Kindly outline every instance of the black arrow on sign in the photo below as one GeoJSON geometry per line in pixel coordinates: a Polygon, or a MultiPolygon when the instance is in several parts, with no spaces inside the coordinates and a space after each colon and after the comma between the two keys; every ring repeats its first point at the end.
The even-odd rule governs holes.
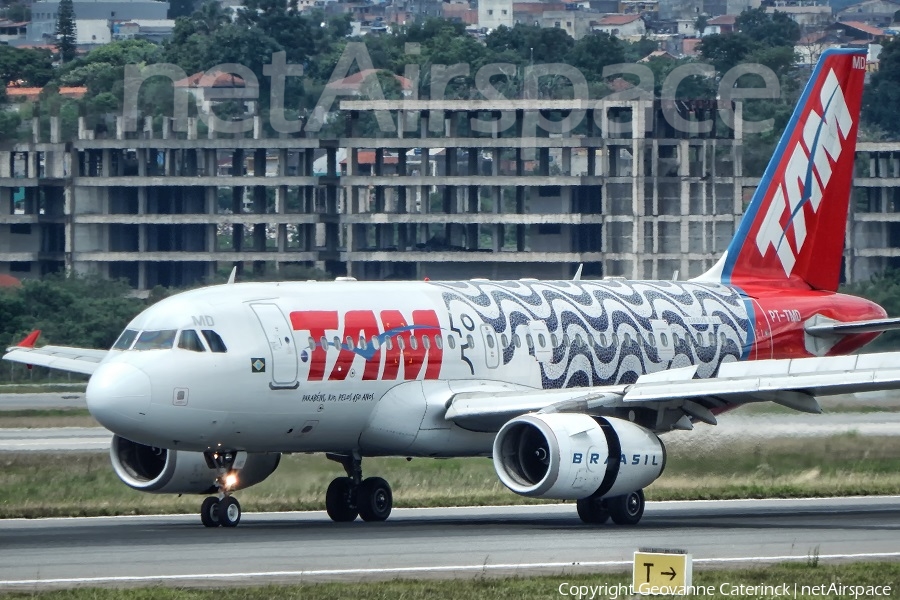
{"type": "Polygon", "coordinates": [[[669,577],[670,581],[674,580],[675,576],[676,576],[676,572],[673,566],[670,566],[670,567],[669,571],[667,571],[661,572],[661,575],[669,575],[669,577]]]}

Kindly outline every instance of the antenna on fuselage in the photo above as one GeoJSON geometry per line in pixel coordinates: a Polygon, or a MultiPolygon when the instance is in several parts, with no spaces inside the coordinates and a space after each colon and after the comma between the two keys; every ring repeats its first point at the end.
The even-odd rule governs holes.
{"type": "Polygon", "coordinates": [[[578,268],[573,278],[573,281],[580,281],[581,279],[582,272],[583,268],[583,263],[581,263],[578,268]]]}
{"type": "Polygon", "coordinates": [[[230,285],[235,283],[236,276],[237,272],[237,266],[234,266],[231,272],[227,281],[227,284],[230,285]]]}

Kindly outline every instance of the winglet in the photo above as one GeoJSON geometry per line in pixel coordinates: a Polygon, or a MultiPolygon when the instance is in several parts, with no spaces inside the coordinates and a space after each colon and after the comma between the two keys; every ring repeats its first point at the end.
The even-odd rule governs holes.
{"type": "Polygon", "coordinates": [[[234,266],[231,272],[227,281],[227,284],[230,285],[235,283],[236,276],[237,272],[237,266],[234,266]]]}
{"type": "Polygon", "coordinates": [[[20,342],[15,346],[21,348],[34,348],[37,341],[41,334],[41,330],[34,330],[20,342]]]}

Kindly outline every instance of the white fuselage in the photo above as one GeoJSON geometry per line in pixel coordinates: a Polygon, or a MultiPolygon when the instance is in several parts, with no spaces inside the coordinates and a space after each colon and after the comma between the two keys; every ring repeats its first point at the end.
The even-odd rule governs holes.
{"type": "Polygon", "coordinates": [[[236,284],[201,289],[173,296],[144,311],[127,326],[137,343],[125,339],[94,373],[87,392],[89,408],[99,421],[121,436],[149,445],[182,450],[228,449],[255,452],[346,452],[357,449],[362,455],[457,456],[490,454],[494,434],[469,432],[444,419],[447,403],[457,393],[549,389],[632,382],[643,373],[697,364],[699,377],[712,376],[722,362],[745,358],[752,341],[752,320],[744,298],[733,287],[684,282],[564,281],[347,283],[236,284]],[[216,352],[213,331],[225,345],[216,352]],[[157,350],[150,339],[163,340],[157,350]]]}

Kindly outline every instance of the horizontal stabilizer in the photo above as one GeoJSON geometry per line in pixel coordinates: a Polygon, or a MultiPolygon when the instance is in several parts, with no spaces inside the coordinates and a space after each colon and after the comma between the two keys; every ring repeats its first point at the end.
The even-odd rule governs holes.
{"type": "Polygon", "coordinates": [[[822,321],[815,323],[811,323],[805,326],[805,332],[814,336],[837,336],[868,333],[875,333],[900,329],[900,318],[888,318],[872,320],[851,322],[827,321],[822,321]]]}

